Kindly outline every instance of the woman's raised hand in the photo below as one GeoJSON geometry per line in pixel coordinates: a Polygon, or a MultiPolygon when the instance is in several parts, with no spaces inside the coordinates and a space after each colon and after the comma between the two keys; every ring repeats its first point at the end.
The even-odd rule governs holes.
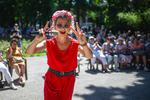
{"type": "Polygon", "coordinates": [[[39,29],[38,32],[39,34],[36,35],[34,39],[34,41],[38,42],[39,41],[44,39],[43,32],[44,32],[43,28],[39,29]]]}
{"type": "Polygon", "coordinates": [[[44,26],[43,31],[42,33],[44,38],[47,39],[46,34],[44,33],[49,32],[51,32],[54,27],[51,21],[47,21],[46,25],[44,26]],[[49,26],[50,26],[50,27],[49,28],[49,26]]]}
{"type": "Polygon", "coordinates": [[[76,29],[74,29],[71,25],[71,30],[73,31],[77,38],[79,43],[81,46],[85,46],[87,43],[86,37],[85,37],[84,33],[82,33],[80,28],[78,22],[76,22],[76,29]]]}
{"type": "Polygon", "coordinates": [[[46,24],[43,29],[45,31],[43,32],[51,31],[54,27],[51,21],[47,21],[46,24]],[[50,24],[50,28],[49,26],[50,24]]]}
{"type": "Polygon", "coordinates": [[[38,40],[36,41],[43,39],[41,40],[46,39],[45,31],[46,32],[51,31],[53,28],[52,24],[50,28],[49,29],[49,24],[52,22],[48,21],[47,21],[44,27],[45,28],[42,28],[38,30],[39,34],[37,36],[36,34],[35,40],[38,40]]]}

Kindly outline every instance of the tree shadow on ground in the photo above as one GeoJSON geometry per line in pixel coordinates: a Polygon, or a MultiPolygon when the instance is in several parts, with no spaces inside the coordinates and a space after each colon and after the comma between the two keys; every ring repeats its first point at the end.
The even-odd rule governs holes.
{"type": "MultiPolygon", "coordinates": [[[[136,77],[139,78],[138,80],[132,83],[132,85],[129,85],[124,88],[116,87],[101,87],[94,85],[90,85],[87,87],[85,88],[91,91],[93,92],[90,94],[75,94],[75,96],[83,98],[85,100],[150,100],[150,73],[148,72],[139,71],[138,73],[137,71],[136,77]]],[[[127,71],[124,73],[128,73],[131,71],[127,71]]]]}

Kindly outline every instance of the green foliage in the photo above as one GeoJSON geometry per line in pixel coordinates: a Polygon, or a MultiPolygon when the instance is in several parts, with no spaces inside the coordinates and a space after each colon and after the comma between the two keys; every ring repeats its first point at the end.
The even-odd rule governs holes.
{"type": "Polygon", "coordinates": [[[126,26],[131,26],[135,28],[139,28],[140,30],[141,26],[140,26],[141,24],[144,30],[148,26],[150,22],[150,10],[149,6],[150,4],[150,0],[1,0],[0,3],[0,10],[1,8],[0,17],[0,25],[7,27],[9,26],[7,25],[13,25],[15,21],[16,22],[21,21],[25,26],[29,25],[33,25],[37,22],[42,25],[50,18],[53,12],[59,9],[64,9],[72,11],[76,16],[78,22],[81,18],[85,20],[85,16],[88,16],[90,20],[99,25],[103,24],[107,26],[106,27],[110,28],[114,28],[118,27],[118,23],[122,23],[126,26]]]}
{"type": "Polygon", "coordinates": [[[108,28],[110,24],[108,23],[110,23],[109,16],[106,15],[104,18],[104,22],[105,26],[108,26],[108,28]]]}
{"type": "Polygon", "coordinates": [[[3,53],[3,58],[6,58],[6,52],[7,50],[10,45],[9,41],[5,40],[2,40],[1,38],[0,43],[0,51],[4,52],[3,53]]]}
{"type": "Polygon", "coordinates": [[[9,41],[5,40],[2,40],[1,38],[0,43],[0,50],[3,50],[1,51],[6,52],[7,49],[10,45],[9,41]]]}
{"type": "Polygon", "coordinates": [[[142,15],[142,16],[145,21],[145,22],[150,24],[150,9],[148,9],[144,11],[142,15]]]}
{"type": "Polygon", "coordinates": [[[46,51],[43,51],[39,53],[31,55],[26,54],[26,52],[27,46],[32,42],[29,40],[23,39],[22,42],[23,46],[22,47],[23,56],[27,57],[30,56],[42,56],[46,55],[46,51]]]}
{"type": "Polygon", "coordinates": [[[95,12],[91,11],[89,11],[88,13],[87,11],[87,16],[91,17],[93,19],[91,20],[96,20],[97,14],[95,12]]]}
{"type": "Polygon", "coordinates": [[[8,24],[13,24],[14,22],[18,22],[19,20],[23,22],[27,25],[28,24],[36,24],[34,23],[38,20],[42,21],[40,22],[42,23],[49,19],[53,11],[56,10],[56,9],[58,5],[56,5],[55,0],[1,0],[0,3],[0,8],[1,10],[0,15],[0,19],[1,25],[7,27],[8,24]]]}
{"type": "Polygon", "coordinates": [[[125,23],[130,26],[136,27],[139,26],[142,20],[139,14],[131,12],[126,12],[128,13],[124,12],[126,13],[123,12],[121,12],[117,14],[119,21],[123,22],[125,25],[125,23]]]}

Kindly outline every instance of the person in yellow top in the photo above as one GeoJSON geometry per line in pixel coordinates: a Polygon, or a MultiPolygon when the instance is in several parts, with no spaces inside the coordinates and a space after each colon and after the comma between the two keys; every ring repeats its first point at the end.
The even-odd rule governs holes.
{"type": "Polygon", "coordinates": [[[13,69],[15,69],[16,72],[19,77],[19,83],[22,85],[26,84],[25,83],[25,79],[23,78],[25,71],[25,63],[22,57],[22,53],[21,49],[17,46],[18,41],[15,39],[13,39],[12,41],[11,39],[10,46],[7,52],[6,57],[7,58],[9,62],[9,66],[13,69]]]}

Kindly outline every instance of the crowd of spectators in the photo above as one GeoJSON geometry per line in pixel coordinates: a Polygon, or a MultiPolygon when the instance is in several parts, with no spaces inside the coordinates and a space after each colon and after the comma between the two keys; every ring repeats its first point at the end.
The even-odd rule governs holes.
{"type": "Polygon", "coordinates": [[[138,31],[134,31],[128,30],[123,32],[113,33],[111,30],[107,31],[107,29],[94,28],[96,29],[93,31],[87,31],[87,29],[83,29],[83,31],[86,35],[89,40],[89,46],[92,48],[93,52],[93,58],[91,59],[91,63],[94,67],[96,60],[100,60],[102,62],[103,66],[102,71],[107,72],[109,72],[109,65],[112,65],[112,62],[114,65],[112,69],[116,71],[120,71],[120,68],[131,67],[131,66],[138,70],[142,69],[145,71],[149,71],[149,67],[150,49],[150,33],[145,33],[138,31]]]}
{"type": "MultiPolygon", "coordinates": [[[[133,31],[129,30],[125,31],[119,31],[116,33],[114,33],[110,30],[105,29],[107,28],[102,27],[90,28],[92,27],[86,28],[85,27],[81,30],[85,33],[89,43],[87,44],[90,46],[93,51],[93,58],[91,59],[91,63],[93,67],[96,62],[96,60],[99,60],[103,65],[102,71],[105,72],[109,72],[109,66],[113,64],[114,64],[113,69],[116,71],[120,71],[120,68],[131,66],[134,66],[137,70],[142,69],[146,71],[147,71],[149,70],[148,65],[149,67],[149,63],[150,45],[150,33],[146,33],[138,31],[133,31]]],[[[13,24],[15,25],[11,28],[3,29],[5,28],[0,27],[0,37],[4,37],[8,35],[12,39],[16,39],[18,42],[18,47],[22,48],[22,44],[21,39],[24,38],[33,36],[38,33],[39,26],[37,27],[32,25],[28,27],[21,28],[18,24],[13,24]]],[[[73,34],[72,35],[74,38],[73,34]]]]}
{"type": "Polygon", "coordinates": [[[5,27],[0,26],[0,37],[5,38],[7,38],[11,36],[13,34],[11,33],[18,32],[17,35],[18,33],[23,36],[23,38],[30,38],[36,35],[33,33],[36,33],[40,27],[38,25],[36,26],[32,25],[24,26],[17,23],[16,23],[11,27],[3,28],[5,27]]]}

